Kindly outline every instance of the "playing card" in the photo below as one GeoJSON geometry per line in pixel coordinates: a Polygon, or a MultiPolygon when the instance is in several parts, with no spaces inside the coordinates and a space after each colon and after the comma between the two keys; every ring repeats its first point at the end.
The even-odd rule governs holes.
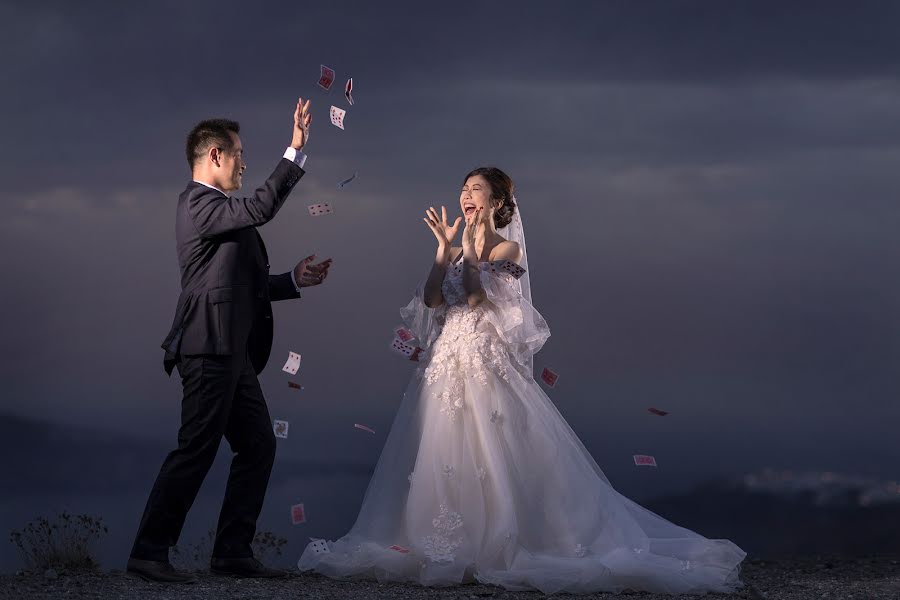
{"type": "Polygon", "coordinates": [[[419,347],[415,347],[413,354],[408,358],[412,361],[418,362],[419,360],[420,354],[423,350],[423,349],[419,347]]]}
{"type": "Polygon", "coordinates": [[[275,437],[287,439],[288,433],[289,424],[287,421],[279,420],[275,420],[273,424],[274,433],[275,437]]]}
{"type": "Polygon", "coordinates": [[[541,380],[550,387],[554,387],[560,375],[545,367],[541,374],[541,380]]]}
{"type": "Polygon", "coordinates": [[[330,112],[331,120],[332,124],[343,130],[344,130],[344,118],[346,114],[346,111],[340,108],[335,106],[331,106],[330,112]]]}
{"type": "Polygon", "coordinates": [[[335,79],[335,71],[332,69],[324,65],[320,65],[321,74],[318,83],[319,86],[326,90],[329,90],[335,79]]]}
{"type": "Polygon", "coordinates": [[[397,338],[392,341],[391,349],[403,356],[410,359],[415,352],[415,347],[412,346],[404,342],[397,338]]]}
{"type": "Polygon", "coordinates": [[[415,339],[415,337],[412,332],[408,329],[404,327],[398,327],[395,331],[397,339],[405,343],[415,339]]]}
{"type": "Polygon", "coordinates": [[[496,261],[491,263],[491,270],[494,272],[504,272],[508,273],[517,279],[521,278],[526,272],[524,268],[513,262],[505,259],[504,260],[496,261]]]}
{"type": "Polygon", "coordinates": [[[338,188],[341,189],[345,186],[351,182],[357,177],[358,173],[359,172],[354,172],[354,174],[350,177],[342,181],[338,184],[338,188]]]}
{"type": "Polygon", "coordinates": [[[288,382],[288,387],[294,389],[302,390],[305,388],[299,384],[289,381],[288,382]]]}
{"type": "Polygon", "coordinates": [[[371,428],[365,425],[356,423],[354,426],[355,428],[369,432],[373,434],[377,433],[371,428]]]}
{"type": "Polygon", "coordinates": [[[634,455],[633,458],[635,465],[640,466],[648,466],[657,467],[656,459],[652,456],[646,455],[634,455]]]}
{"type": "Polygon", "coordinates": [[[649,412],[655,415],[661,416],[665,416],[669,414],[667,411],[665,411],[651,407],[652,408],[647,408],[649,412]]]}
{"type": "Polygon", "coordinates": [[[289,357],[282,370],[293,375],[297,374],[301,360],[301,355],[293,352],[289,352],[289,357]]]}
{"type": "Polygon", "coordinates": [[[399,545],[393,545],[388,548],[403,554],[407,554],[411,551],[409,549],[399,545]]]}
{"type": "Polygon", "coordinates": [[[352,96],[353,81],[352,77],[348,79],[345,85],[345,96],[351,106],[354,104],[352,96]]]}
{"type": "Polygon", "coordinates": [[[328,546],[326,541],[322,539],[316,539],[310,538],[311,543],[309,547],[317,554],[321,554],[330,553],[330,550],[328,546]]]}
{"type": "Polygon", "coordinates": [[[308,206],[308,210],[311,216],[319,216],[333,213],[332,207],[327,203],[322,203],[308,206]]]}
{"type": "Polygon", "coordinates": [[[293,525],[301,524],[306,522],[304,506],[303,502],[292,506],[291,507],[291,521],[293,525]]]}

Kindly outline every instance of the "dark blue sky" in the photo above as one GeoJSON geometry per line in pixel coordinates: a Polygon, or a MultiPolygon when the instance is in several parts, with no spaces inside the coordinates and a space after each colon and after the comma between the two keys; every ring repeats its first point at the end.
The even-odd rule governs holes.
{"type": "Polygon", "coordinates": [[[893,2],[528,2],[381,3],[223,2],[19,2],[0,5],[3,142],[0,146],[4,215],[0,222],[0,267],[3,277],[0,412],[173,442],[177,428],[181,386],[162,372],[160,342],[168,330],[179,289],[173,224],[176,198],[189,176],[183,155],[184,134],[200,119],[222,115],[241,121],[249,189],[263,181],[289,142],[292,106],[299,95],[312,97],[314,120],[307,173],[275,220],[262,228],[274,269],[283,273],[310,251],[336,259],[328,284],[276,309],[274,356],[262,379],[273,417],[291,421],[291,438],[278,449],[283,457],[374,460],[412,369],[387,349],[399,312],[429,268],[434,243],[420,216],[425,206],[445,203],[456,212],[461,177],[474,166],[496,164],[513,176],[527,231],[534,299],[554,333],[535,363],[561,373],[551,397],[605,470],[627,469],[631,453],[656,454],[664,481],[689,481],[761,467],[833,469],[889,476],[896,472],[900,349],[900,243],[900,179],[900,6],[893,2]],[[288,390],[280,368],[290,349],[302,353],[302,394],[288,390]],[[329,94],[315,86],[321,62],[336,69],[339,80],[329,94]],[[329,125],[330,104],[348,109],[345,132],[329,125]],[[336,214],[312,220],[305,206],[332,202],[336,214]],[[348,107],[341,92],[346,76],[354,77],[356,106],[348,107]],[[352,429],[359,421],[379,430],[375,438],[352,429]],[[342,191],[335,184],[357,170],[360,177],[342,191]],[[672,411],[665,419],[646,414],[648,405],[672,411]]]}

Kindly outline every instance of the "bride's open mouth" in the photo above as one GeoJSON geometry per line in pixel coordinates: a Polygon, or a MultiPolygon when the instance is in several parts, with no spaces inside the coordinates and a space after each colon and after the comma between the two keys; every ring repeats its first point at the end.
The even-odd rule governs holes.
{"type": "Polygon", "coordinates": [[[468,215],[475,211],[476,208],[474,204],[465,204],[464,207],[464,215],[468,215]]]}

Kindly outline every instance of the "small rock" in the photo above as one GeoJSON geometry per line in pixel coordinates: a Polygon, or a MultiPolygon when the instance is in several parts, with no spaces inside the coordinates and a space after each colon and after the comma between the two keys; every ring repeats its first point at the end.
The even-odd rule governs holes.
{"type": "Polygon", "coordinates": [[[51,568],[45,571],[44,576],[47,580],[48,579],[54,580],[58,578],[58,574],[56,570],[51,568]]]}

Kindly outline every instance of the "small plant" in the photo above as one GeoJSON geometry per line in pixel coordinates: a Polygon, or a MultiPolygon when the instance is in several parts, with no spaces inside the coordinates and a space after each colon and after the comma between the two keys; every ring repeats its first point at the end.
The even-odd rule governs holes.
{"type": "MultiPolygon", "coordinates": [[[[178,545],[173,548],[171,557],[173,565],[179,568],[198,570],[204,569],[209,566],[215,539],[216,530],[210,529],[206,535],[195,542],[188,544],[183,551],[178,545]]],[[[271,532],[265,531],[256,533],[251,546],[255,557],[264,563],[282,556],[282,548],[287,544],[287,539],[276,535],[271,532]]]]}
{"type": "Polygon", "coordinates": [[[64,511],[57,514],[54,520],[40,517],[30,522],[21,531],[13,529],[10,533],[10,541],[19,549],[27,569],[34,571],[44,571],[51,568],[56,570],[69,569],[73,570],[88,569],[95,569],[99,566],[92,554],[94,544],[108,531],[101,518],[95,518],[86,514],[74,515],[64,511]]]}

